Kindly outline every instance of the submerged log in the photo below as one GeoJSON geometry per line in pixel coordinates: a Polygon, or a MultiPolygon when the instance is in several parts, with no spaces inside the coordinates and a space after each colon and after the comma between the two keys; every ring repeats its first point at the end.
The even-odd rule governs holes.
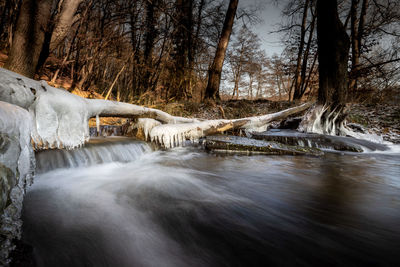
{"type": "Polygon", "coordinates": [[[204,145],[207,150],[219,152],[228,152],[251,153],[271,155],[303,155],[320,156],[324,154],[322,151],[317,148],[313,148],[297,146],[282,144],[281,143],[254,139],[244,137],[230,136],[207,136],[204,145]]]}

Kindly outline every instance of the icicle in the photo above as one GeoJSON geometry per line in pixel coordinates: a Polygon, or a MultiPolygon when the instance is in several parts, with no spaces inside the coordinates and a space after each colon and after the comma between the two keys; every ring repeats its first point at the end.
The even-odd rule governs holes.
{"type": "Polygon", "coordinates": [[[100,130],[100,122],[99,115],[96,115],[96,124],[97,136],[100,136],[101,135],[100,130]]]}

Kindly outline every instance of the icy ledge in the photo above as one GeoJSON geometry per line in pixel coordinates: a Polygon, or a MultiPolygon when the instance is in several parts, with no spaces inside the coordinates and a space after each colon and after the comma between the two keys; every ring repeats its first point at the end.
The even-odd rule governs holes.
{"type": "Polygon", "coordinates": [[[32,147],[30,141],[30,136],[32,127],[31,122],[31,116],[28,111],[18,106],[0,101],[0,196],[0,212],[1,216],[0,221],[0,266],[6,266],[9,262],[8,254],[14,247],[12,243],[12,239],[19,239],[21,234],[20,232],[22,223],[20,219],[23,198],[27,186],[31,184],[34,170],[34,156],[32,147]]]}

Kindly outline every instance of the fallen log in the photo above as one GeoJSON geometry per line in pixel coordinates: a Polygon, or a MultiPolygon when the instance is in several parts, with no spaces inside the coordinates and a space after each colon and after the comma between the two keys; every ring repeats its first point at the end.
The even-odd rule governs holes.
{"type": "Polygon", "coordinates": [[[165,124],[156,126],[151,129],[146,129],[145,132],[149,132],[150,140],[156,142],[165,147],[168,148],[182,145],[185,140],[197,141],[202,137],[219,133],[234,129],[244,129],[250,131],[265,131],[267,128],[270,122],[283,119],[289,116],[303,111],[310,107],[313,103],[310,102],[291,108],[275,113],[260,116],[250,117],[240,119],[226,120],[208,120],[200,122],[181,124],[169,125],[171,124],[165,124]]]}
{"type": "Polygon", "coordinates": [[[303,111],[309,108],[313,103],[306,103],[299,106],[271,114],[231,120],[203,120],[173,116],[160,110],[120,102],[97,99],[86,99],[70,93],[65,90],[49,86],[45,81],[36,81],[7,70],[0,68],[0,100],[22,107],[28,110],[32,118],[32,140],[37,148],[51,148],[58,147],[73,148],[81,145],[89,140],[89,133],[88,120],[93,117],[124,117],[137,119],[142,118],[153,119],[148,123],[143,123],[137,127],[142,127],[145,133],[145,138],[157,142],[166,147],[179,146],[186,140],[194,141],[202,137],[234,129],[244,129],[254,131],[264,131],[271,121],[283,119],[289,116],[303,111]]]}

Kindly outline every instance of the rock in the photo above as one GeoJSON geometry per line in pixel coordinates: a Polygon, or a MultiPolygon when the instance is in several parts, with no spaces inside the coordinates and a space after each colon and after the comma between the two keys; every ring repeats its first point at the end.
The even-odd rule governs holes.
{"type": "Polygon", "coordinates": [[[304,117],[298,117],[294,118],[289,118],[285,120],[282,121],[279,126],[278,129],[297,129],[299,126],[303,118],[304,117]]]}
{"type": "Polygon", "coordinates": [[[20,220],[23,198],[27,186],[31,184],[35,164],[33,150],[30,143],[31,123],[32,119],[28,111],[15,105],[13,105],[0,101],[0,216],[0,266],[8,266],[10,261],[9,254],[14,248],[13,240],[20,238],[22,221],[20,220]]]}
{"type": "Polygon", "coordinates": [[[207,150],[216,151],[224,151],[228,152],[230,151],[250,153],[264,154],[269,155],[304,155],[319,156],[323,155],[323,152],[317,148],[312,148],[296,146],[287,145],[269,141],[258,140],[245,137],[231,136],[225,136],[219,135],[217,136],[208,136],[205,140],[204,145],[207,150]]]}
{"type": "Polygon", "coordinates": [[[297,146],[313,148],[319,148],[336,150],[341,151],[358,152],[362,152],[365,150],[376,151],[378,150],[383,151],[389,148],[385,145],[374,143],[366,140],[362,140],[350,137],[334,136],[310,133],[304,133],[292,130],[271,130],[266,132],[258,133],[252,133],[251,137],[258,140],[268,141],[273,142],[277,142],[293,146],[297,146]]]}

